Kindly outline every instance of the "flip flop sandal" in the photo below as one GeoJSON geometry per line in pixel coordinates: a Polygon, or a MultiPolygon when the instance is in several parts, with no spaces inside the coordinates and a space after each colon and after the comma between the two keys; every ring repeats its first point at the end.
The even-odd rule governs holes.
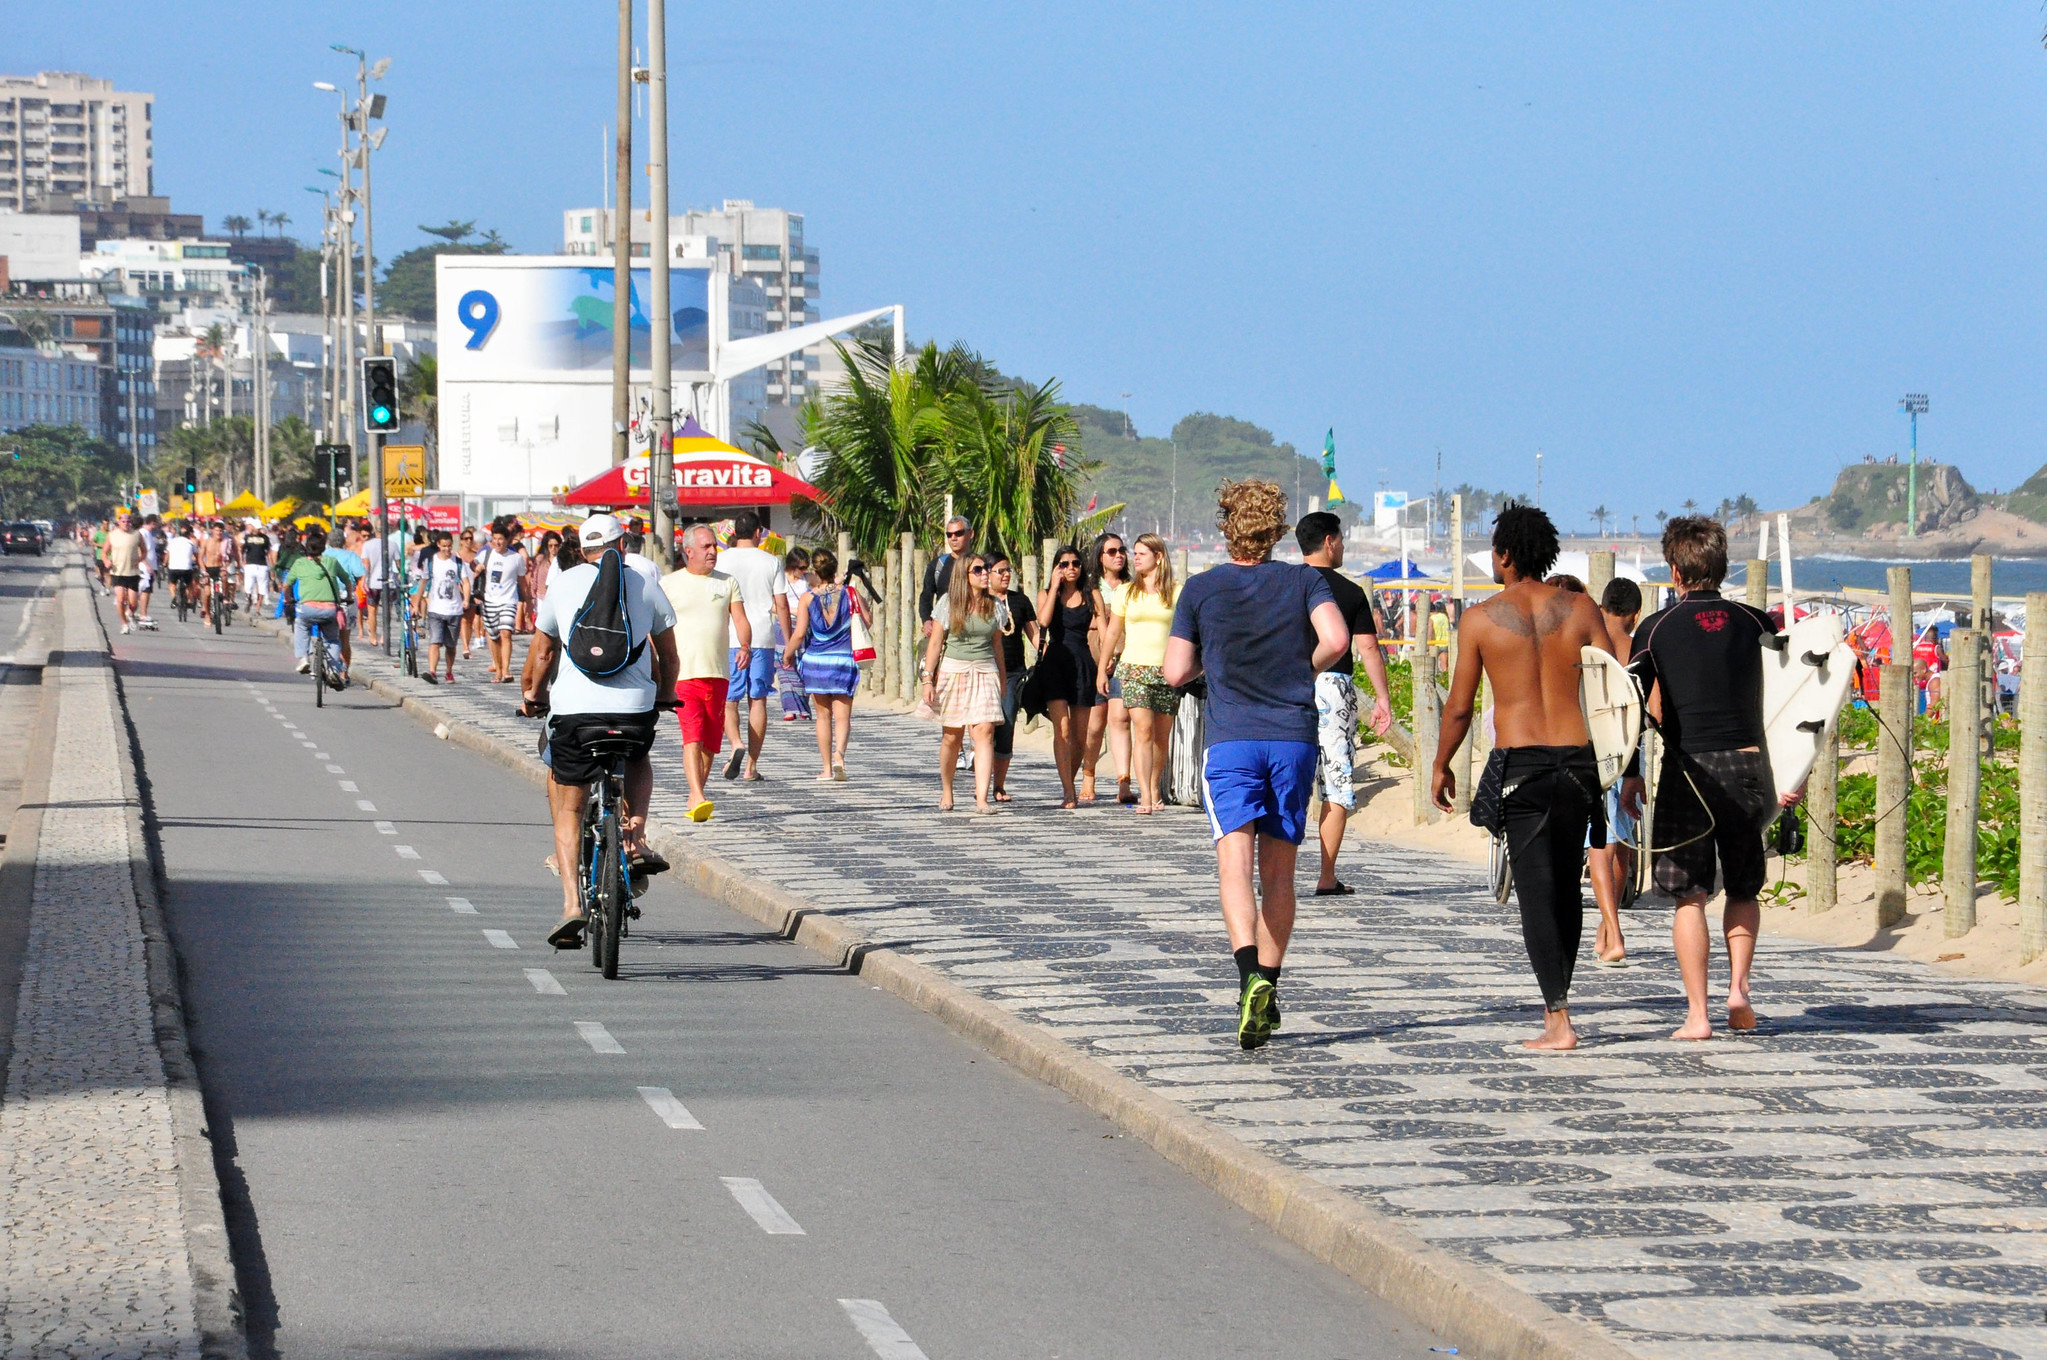
{"type": "Polygon", "coordinates": [[[744,782],[767,782],[767,777],[757,771],[745,776],[744,782]]]}
{"type": "Polygon", "coordinates": [[[1313,895],[1319,897],[1334,896],[1355,895],[1355,889],[1339,881],[1333,887],[1327,888],[1318,887],[1314,889],[1313,895]]]}
{"type": "Polygon", "coordinates": [[[1632,966],[1630,962],[1625,956],[1617,959],[1606,959],[1595,955],[1592,961],[1594,967],[1606,969],[1624,969],[1632,966]]]}
{"type": "Polygon", "coordinates": [[[554,855],[550,854],[544,859],[543,863],[550,873],[559,879],[560,876],[560,870],[554,855]]]}
{"type": "Polygon", "coordinates": [[[563,919],[547,937],[547,942],[557,950],[573,950],[583,948],[586,918],[579,916],[563,919]]]}
{"type": "Polygon", "coordinates": [[[649,848],[641,854],[632,858],[629,862],[633,875],[652,875],[669,871],[672,866],[666,859],[657,852],[649,848]]]}

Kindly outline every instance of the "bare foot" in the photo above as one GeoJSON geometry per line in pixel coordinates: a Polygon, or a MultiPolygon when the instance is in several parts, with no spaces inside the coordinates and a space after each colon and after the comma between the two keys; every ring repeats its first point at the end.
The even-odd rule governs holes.
{"type": "Polygon", "coordinates": [[[1709,1021],[1704,1018],[1688,1019],[1685,1025],[1674,1031],[1670,1037],[1675,1040],[1698,1041],[1711,1039],[1713,1031],[1709,1021]]]}
{"type": "Polygon", "coordinates": [[[1728,1025],[1729,1031],[1746,1032],[1756,1029],[1757,1019],[1753,1009],[1746,999],[1737,999],[1730,997],[1727,1005],[1728,1025]]]}
{"type": "Polygon", "coordinates": [[[950,798],[942,798],[938,804],[938,810],[943,813],[950,813],[954,808],[954,801],[950,798]]]}
{"type": "Polygon", "coordinates": [[[1538,1038],[1523,1042],[1523,1047],[1533,1051],[1561,1052],[1575,1049],[1578,1044],[1578,1037],[1570,1022],[1567,1009],[1546,1011],[1544,1034],[1538,1038]]]}

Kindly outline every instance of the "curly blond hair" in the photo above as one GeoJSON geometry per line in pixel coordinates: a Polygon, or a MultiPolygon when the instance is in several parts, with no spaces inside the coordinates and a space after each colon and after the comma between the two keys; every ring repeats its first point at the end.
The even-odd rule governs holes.
{"type": "Polygon", "coordinates": [[[1290,526],[1285,521],[1287,497],[1276,483],[1257,479],[1239,481],[1225,480],[1217,489],[1217,526],[1224,536],[1233,559],[1245,561],[1262,561],[1290,526]]]}

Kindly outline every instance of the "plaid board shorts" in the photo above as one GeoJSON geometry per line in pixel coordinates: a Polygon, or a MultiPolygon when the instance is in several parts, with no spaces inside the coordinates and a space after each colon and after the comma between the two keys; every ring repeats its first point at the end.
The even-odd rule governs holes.
{"type": "Polygon", "coordinates": [[[1716,861],[1729,900],[1753,900],[1768,878],[1764,834],[1779,812],[1769,757],[1764,751],[1724,750],[1693,753],[1667,752],[1657,792],[1653,828],[1654,845],[1673,847],[1656,855],[1653,874],[1656,886],[1677,899],[1713,893],[1716,880],[1716,861]]]}
{"type": "Polygon", "coordinates": [[[1318,717],[1317,733],[1318,763],[1317,782],[1323,801],[1355,810],[1354,772],[1359,718],[1359,695],[1352,675],[1336,670],[1322,672],[1316,678],[1314,691],[1318,717]]]}

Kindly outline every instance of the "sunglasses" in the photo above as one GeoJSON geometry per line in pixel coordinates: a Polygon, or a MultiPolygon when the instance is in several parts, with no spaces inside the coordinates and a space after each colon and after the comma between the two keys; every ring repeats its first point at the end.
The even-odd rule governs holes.
{"type": "Polygon", "coordinates": [[[1125,550],[1120,547],[1105,547],[1103,550],[1103,556],[1115,555],[1120,556],[1125,554],[1125,550]]]}
{"type": "Polygon", "coordinates": [[[988,574],[989,568],[983,565],[975,565],[968,569],[969,576],[978,575],[984,575],[988,574]]]}
{"type": "Polygon", "coordinates": [[[945,536],[948,538],[964,538],[968,537],[968,532],[964,530],[947,531],[945,536]]]}

